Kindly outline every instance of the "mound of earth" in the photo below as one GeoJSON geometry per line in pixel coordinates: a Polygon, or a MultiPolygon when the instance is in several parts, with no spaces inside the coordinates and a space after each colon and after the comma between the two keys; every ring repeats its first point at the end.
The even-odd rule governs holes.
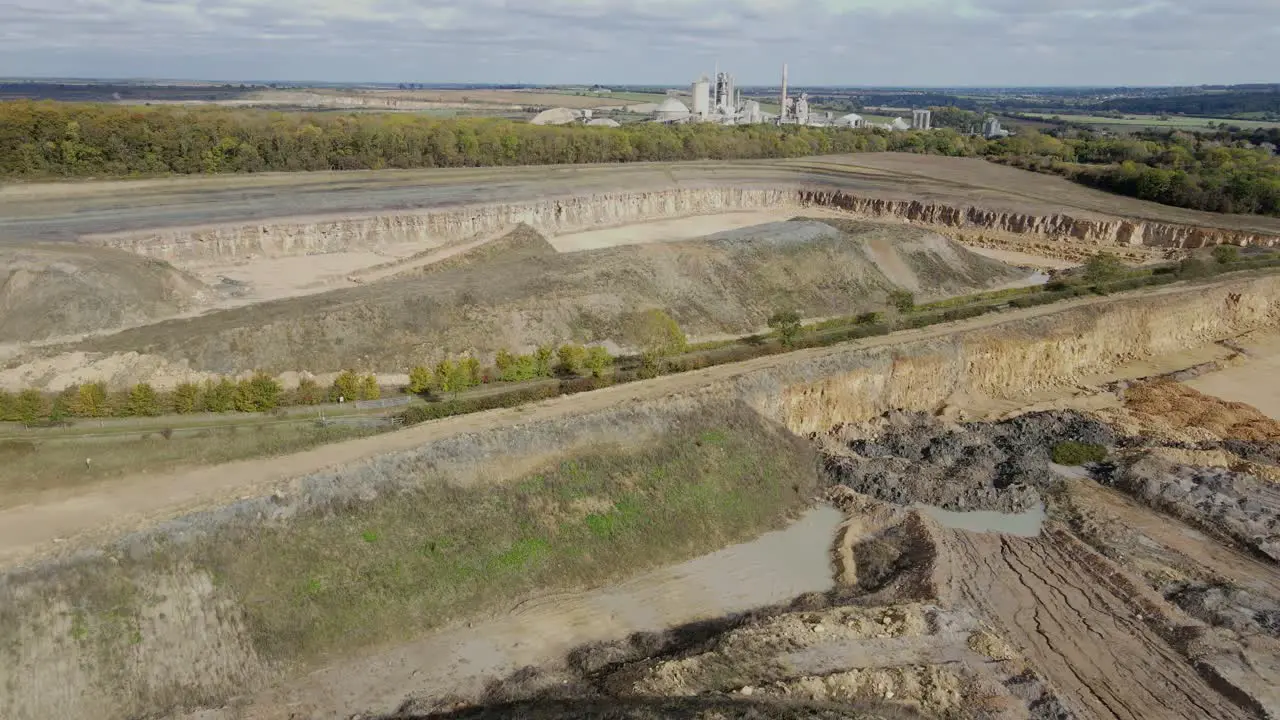
{"type": "Polygon", "coordinates": [[[107,353],[138,352],[188,364],[195,370],[225,373],[246,370],[323,372],[351,367],[394,373],[459,352],[490,356],[499,349],[518,350],[570,341],[608,343],[626,347],[625,320],[638,309],[657,307],[668,311],[691,337],[758,332],[773,312],[792,307],[807,317],[840,316],[885,309],[889,292],[902,287],[915,291],[920,301],[973,292],[1023,279],[1027,272],[975,254],[938,235],[920,229],[872,223],[799,219],[716,235],[696,241],[636,245],[566,254],[551,253],[545,239],[524,227],[492,248],[481,247],[435,266],[369,285],[231,310],[128,331],[61,349],[107,353]]]}
{"type": "Polygon", "coordinates": [[[206,288],[199,280],[165,262],[111,249],[68,244],[46,244],[19,246],[0,245],[0,342],[25,342],[136,325],[175,315],[199,302],[206,288]]]}

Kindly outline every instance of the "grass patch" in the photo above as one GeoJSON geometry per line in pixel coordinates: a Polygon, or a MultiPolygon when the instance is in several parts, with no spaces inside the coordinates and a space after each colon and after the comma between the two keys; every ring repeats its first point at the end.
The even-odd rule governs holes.
{"type": "Polygon", "coordinates": [[[195,565],[207,567],[244,605],[256,647],[271,659],[313,661],[333,653],[414,635],[459,617],[509,606],[530,593],[589,586],[655,566],[676,562],[749,538],[776,524],[805,502],[819,482],[818,465],[807,444],[737,407],[681,421],[665,436],[639,450],[601,449],[497,487],[461,487],[430,477],[417,490],[250,530],[225,532],[196,553],[195,565]]]}
{"type": "Polygon", "coordinates": [[[330,443],[376,434],[379,430],[367,427],[337,425],[321,427],[312,423],[274,424],[260,422],[200,431],[193,434],[172,434],[167,440],[162,432],[143,437],[22,441],[12,440],[0,443],[0,461],[6,469],[0,476],[0,508],[19,504],[27,493],[55,488],[71,488],[142,472],[165,472],[188,466],[212,465],[238,460],[288,454],[330,443]]]}
{"type": "Polygon", "coordinates": [[[1105,460],[1107,456],[1107,449],[1101,445],[1081,443],[1073,441],[1066,441],[1053,446],[1051,455],[1053,462],[1065,466],[1077,466],[1105,460]]]}

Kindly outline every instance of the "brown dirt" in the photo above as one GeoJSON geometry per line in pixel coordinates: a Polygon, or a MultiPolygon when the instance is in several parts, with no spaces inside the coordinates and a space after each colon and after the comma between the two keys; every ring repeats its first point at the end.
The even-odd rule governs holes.
{"type": "Polygon", "coordinates": [[[0,245],[0,343],[46,340],[55,337],[102,331],[159,320],[207,303],[213,299],[213,292],[195,277],[165,262],[111,249],[64,244],[0,245]]]}
{"type": "Polygon", "coordinates": [[[1144,424],[1155,429],[1201,429],[1215,438],[1245,440],[1280,440],[1280,422],[1269,417],[1254,407],[1240,402],[1230,402],[1206,395],[1186,385],[1170,380],[1159,380],[1130,388],[1125,391],[1124,406],[1144,424]]]}

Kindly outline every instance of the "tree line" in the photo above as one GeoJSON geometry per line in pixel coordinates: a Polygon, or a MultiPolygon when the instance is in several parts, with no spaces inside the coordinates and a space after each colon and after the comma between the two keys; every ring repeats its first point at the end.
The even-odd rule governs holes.
{"type": "Polygon", "coordinates": [[[0,103],[0,178],[31,178],[399,168],[417,168],[798,157],[819,154],[888,151],[982,157],[1042,172],[1054,172],[1097,188],[1170,205],[1220,212],[1280,214],[1280,165],[1272,152],[1251,142],[1271,135],[1213,137],[1180,133],[1114,139],[1068,129],[1056,130],[1058,137],[1029,130],[993,142],[961,131],[978,121],[977,113],[953,108],[935,108],[935,119],[949,127],[929,132],[888,132],[883,130],[759,125],[723,126],[708,124],[674,125],[643,123],[614,128],[570,126],[550,127],[486,118],[444,119],[412,114],[290,113],[252,109],[151,107],[17,101],[0,103]]]}
{"type": "Polygon", "coordinates": [[[1280,159],[1268,148],[1255,146],[1249,137],[1227,140],[1184,132],[1148,133],[1131,137],[1107,137],[1089,133],[1060,133],[1063,137],[1028,131],[993,142],[989,158],[1026,169],[1060,174],[1074,181],[1116,193],[1164,204],[1214,212],[1258,214],[1280,216],[1280,159]]]}
{"type": "MultiPolygon", "coordinates": [[[[0,390],[0,422],[15,422],[30,426],[42,423],[60,423],[75,419],[146,417],[200,413],[262,413],[285,407],[381,399],[383,390],[375,375],[346,370],[339,374],[328,388],[320,386],[314,378],[303,377],[296,388],[286,391],[274,377],[260,372],[237,381],[229,378],[209,379],[202,383],[184,382],[165,392],[143,382],[123,390],[112,390],[102,381],[73,385],[55,394],[28,388],[16,394],[0,390]]],[[[490,382],[520,382],[544,377],[575,376],[603,377],[615,362],[604,347],[567,344],[558,348],[547,346],[523,356],[500,350],[494,367],[486,367],[474,356],[440,362],[433,368],[413,367],[406,391],[413,394],[454,394],[490,382]]]]}

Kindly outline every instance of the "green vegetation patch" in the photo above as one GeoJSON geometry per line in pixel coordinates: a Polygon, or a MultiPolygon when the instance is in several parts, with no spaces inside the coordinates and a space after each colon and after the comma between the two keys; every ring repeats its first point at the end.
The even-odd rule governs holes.
{"type": "Polygon", "coordinates": [[[1067,466],[1077,466],[1105,460],[1107,456],[1107,449],[1101,445],[1081,443],[1073,441],[1067,441],[1055,445],[1052,450],[1052,459],[1054,463],[1067,466]]]}
{"type": "Polygon", "coordinates": [[[440,478],[425,478],[417,489],[256,529],[225,533],[202,548],[199,559],[243,604],[256,647],[270,659],[315,661],[330,653],[410,637],[458,617],[508,607],[529,594],[588,586],[663,564],[680,561],[749,538],[777,524],[806,501],[819,481],[818,465],[807,444],[741,409],[680,422],[669,434],[639,449],[601,448],[499,486],[459,487],[440,478]]]}

